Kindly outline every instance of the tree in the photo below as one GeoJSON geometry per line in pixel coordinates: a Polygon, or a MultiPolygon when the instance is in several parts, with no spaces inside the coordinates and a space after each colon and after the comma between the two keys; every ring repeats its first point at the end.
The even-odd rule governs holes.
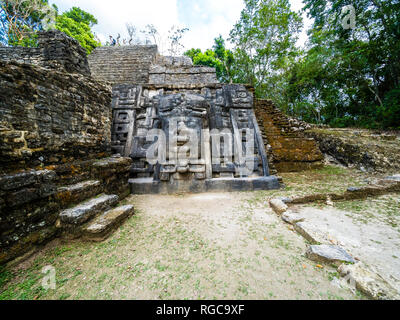
{"type": "Polygon", "coordinates": [[[184,35],[189,29],[187,28],[181,28],[177,26],[172,26],[168,33],[169,47],[168,51],[171,56],[178,56],[182,53],[181,52],[184,47],[181,42],[182,39],[184,35]]]}
{"type": "Polygon", "coordinates": [[[56,21],[56,28],[61,31],[65,33],[69,36],[77,40],[86,51],[89,55],[93,49],[101,45],[101,44],[95,37],[91,29],[97,22],[94,16],[89,13],[84,11],[77,7],[72,7],[69,11],[65,12],[61,15],[57,16],[56,21]]]}
{"type": "Polygon", "coordinates": [[[54,23],[56,12],[56,8],[48,5],[48,0],[0,0],[0,20],[1,24],[0,35],[0,41],[3,45],[20,46],[36,46],[36,39],[35,34],[37,31],[47,29],[52,27],[54,23]]]}
{"type": "Polygon", "coordinates": [[[225,41],[221,35],[219,37],[214,39],[213,53],[214,52],[216,56],[216,57],[221,63],[224,69],[220,71],[219,79],[220,77],[221,82],[227,82],[231,83],[233,82],[232,73],[232,68],[234,61],[234,59],[233,54],[231,50],[226,49],[225,45],[225,41]]]}
{"type": "Polygon", "coordinates": [[[149,44],[152,43],[158,46],[160,51],[164,50],[162,48],[163,44],[161,38],[161,37],[157,29],[154,25],[150,24],[146,25],[145,29],[140,32],[145,35],[145,44],[149,44]]]}
{"type": "Polygon", "coordinates": [[[184,47],[181,41],[184,35],[189,29],[173,25],[168,31],[168,35],[164,34],[161,34],[153,24],[146,25],[144,29],[139,31],[143,36],[139,37],[137,34],[137,29],[132,23],[127,23],[126,25],[129,37],[129,39],[123,39],[121,44],[138,45],[142,44],[146,45],[150,45],[152,44],[157,45],[159,52],[164,55],[180,56],[184,47]]]}
{"type": "Polygon", "coordinates": [[[204,52],[204,53],[200,51],[200,52],[193,57],[193,64],[195,65],[199,65],[211,67],[215,68],[216,70],[217,77],[220,81],[221,82],[226,82],[223,80],[225,80],[223,76],[225,70],[224,69],[223,64],[218,58],[214,51],[213,51],[209,49],[204,52]]]}
{"type": "Polygon", "coordinates": [[[309,33],[308,51],[304,55],[291,69],[290,81],[288,89],[290,104],[293,110],[299,110],[298,106],[300,102],[323,106],[321,120],[336,126],[345,126],[354,125],[372,127],[400,127],[400,118],[395,116],[399,109],[400,100],[398,95],[400,76],[400,1],[382,0],[357,0],[349,2],[342,0],[305,0],[305,9],[310,18],[314,18],[314,23],[309,33]],[[356,14],[352,17],[354,24],[349,28],[345,28],[346,8],[350,3],[356,14]],[[314,95],[309,94],[314,91],[314,95]]]}
{"type": "Polygon", "coordinates": [[[86,12],[81,9],[77,7],[72,7],[70,10],[63,13],[63,16],[67,17],[73,20],[78,23],[83,23],[89,26],[90,27],[92,27],[98,23],[97,19],[91,14],[87,12],[86,12]]]}
{"type": "Polygon", "coordinates": [[[279,106],[283,106],[287,104],[285,92],[285,87],[286,81],[285,76],[289,67],[295,60],[298,54],[298,50],[296,46],[297,37],[302,25],[302,19],[299,13],[291,11],[289,1],[287,0],[245,0],[245,7],[241,13],[240,19],[235,25],[230,34],[230,40],[234,45],[234,62],[232,68],[233,81],[248,83],[255,87],[255,92],[257,97],[273,99],[279,106]]]}
{"type": "Polygon", "coordinates": [[[193,61],[195,57],[196,56],[200,54],[201,53],[202,53],[201,49],[197,49],[193,48],[189,50],[187,50],[184,54],[184,55],[190,57],[192,60],[193,61]]]}
{"type": "Polygon", "coordinates": [[[137,34],[137,28],[133,25],[129,23],[127,23],[126,26],[129,37],[129,39],[128,41],[129,45],[135,45],[140,44],[140,40],[137,34]]]}
{"type": "Polygon", "coordinates": [[[225,42],[221,35],[220,37],[214,39],[214,45],[212,51],[210,48],[203,53],[200,49],[191,49],[185,52],[184,54],[192,59],[194,65],[200,65],[212,67],[216,68],[217,77],[221,83],[232,83],[231,69],[233,62],[233,55],[231,51],[225,48],[225,42]]]}

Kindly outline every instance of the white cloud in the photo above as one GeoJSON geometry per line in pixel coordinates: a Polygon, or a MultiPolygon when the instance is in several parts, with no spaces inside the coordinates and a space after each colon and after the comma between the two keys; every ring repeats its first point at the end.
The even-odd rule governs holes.
{"type": "Polygon", "coordinates": [[[186,48],[199,48],[204,50],[212,47],[214,38],[218,37],[221,34],[225,39],[228,38],[230,31],[235,23],[240,17],[241,10],[244,8],[243,0],[204,0],[200,1],[192,0],[186,0],[184,1],[178,1],[178,7],[179,17],[182,22],[187,24],[190,30],[183,40],[183,42],[186,48]]]}
{"type": "MultiPolygon", "coordinates": [[[[303,46],[307,40],[308,38],[307,34],[307,30],[311,27],[312,23],[312,20],[307,17],[306,13],[302,12],[303,22],[303,27],[302,31],[299,36],[298,44],[299,46],[303,46]]],[[[299,11],[304,7],[304,3],[300,0],[290,0],[291,8],[294,11],[299,11]]]]}
{"type": "Polygon", "coordinates": [[[139,30],[144,28],[145,24],[154,24],[158,30],[163,30],[168,29],[171,25],[179,23],[178,19],[177,0],[110,0],[54,0],[50,3],[55,3],[59,8],[61,12],[69,9],[75,5],[86,11],[91,13],[97,18],[99,23],[94,27],[94,31],[97,33],[101,40],[108,39],[109,35],[117,36],[118,33],[127,38],[126,23],[130,23],[138,27],[139,30]]]}
{"type": "MultiPolygon", "coordinates": [[[[200,48],[204,50],[212,47],[213,43],[213,39],[221,34],[225,39],[229,37],[229,32],[240,17],[241,10],[245,7],[243,0],[110,0],[50,0],[51,3],[55,3],[59,8],[61,12],[69,9],[75,5],[93,14],[98,20],[99,24],[94,27],[94,30],[102,42],[108,41],[109,35],[116,36],[119,32],[123,38],[127,38],[126,23],[131,23],[141,30],[148,24],[153,24],[165,38],[169,29],[174,25],[184,26],[189,28],[182,41],[186,49],[195,48],[200,48]]],[[[300,10],[303,6],[301,0],[290,0],[293,10],[300,10]]],[[[300,43],[304,43],[306,36],[305,32],[302,33],[300,43]]],[[[309,24],[309,20],[304,21],[309,24]]]]}

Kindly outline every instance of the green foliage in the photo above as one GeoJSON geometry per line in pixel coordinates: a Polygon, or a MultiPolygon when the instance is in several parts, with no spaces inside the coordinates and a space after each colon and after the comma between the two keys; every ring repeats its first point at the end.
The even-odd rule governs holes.
{"type": "Polygon", "coordinates": [[[90,28],[98,22],[94,16],[89,13],[84,11],[77,7],[74,7],[58,16],[58,8],[54,5],[50,7],[47,0],[15,0],[11,1],[5,0],[0,0],[0,20],[2,28],[0,28],[0,40],[3,44],[7,44],[13,46],[27,46],[31,47],[37,45],[37,31],[53,28],[54,27],[79,41],[88,53],[101,44],[96,39],[90,28]]]}
{"type": "Polygon", "coordinates": [[[13,35],[10,35],[8,39],[8,44],[11,46],[32,47],[37,47],[38,44],[37,39],[38,37],[36,33],[32,32],[33,31],[27,28],[24,28],[24,35],[23,37],[19,39],[13,35]]]}
{"type": "Polygon", "coordinates": [[[213,50],[209,49],[203,52],[199,49],[191,49],[185,52],[184,54],[192,59],[194,65],[201,65],[210,67],[214,67],[216,69],[217,77],[221,83],[228,83],[232,82],[231,68],[234,62],[233,53],[229,50],[225,48],[225,42],[221,35],[220,37],[214,39],[214,43],[213,50]]]}
{"type": "Polygon", "coordinates": [[[191,58],[193,62],[195,56],[201,53],[202,53],[201,49],[196,49],[192,48],[192,49],[186,51],[184,54],[185,55],[191,58]]]}
{"type": "Polygon", "coordinates": [[[296,47],[297,35],[301,28],[302,18],[298,13],[291,11],[289,1],[287,0],[245,0],[245,7],[241,14],[240,20],[236,24],[230,33],[230,41],[235,45],[234,56],[234,61],[232,69],[234,82],[242,82],[252,84],[255,88],[256,96],[262,98],[269,98],[273,100],[281,106],[286,104],[286,74],[289,67],[294,61],[299,52],[296,47]]]}
{"type": "MultiPolygon", "coordinates": [[[[305,10],[310,18],[314,19],[314,24],[308,32],[309,40],[305,49],[299,50],[296,45],[297,35],[302,25],[300,14],[290,10],[289,0],[245,0],[245,7],[240,17],[230,34],[230,40],[234,45],[230,73],[233,82],[249,83],[254,86],[257,97],[272,99],[284,112],[310,122],[324,123],[339,127],[360,126],[369,128],[400,127],[399,111],[400,99],[398,92],[400,77],[400,3],[396,1],[355,0],[351,2],[344,0],[304,0],[305,10]],[[356,13],[356,23],[354,29],[344,29],[342,8],[350,4],[354,6],[356,13]]],[[[215,62],[210,56],[199,56],[201,63],[207,65],[215,62]]],[[[217,40],[213,50],[217,58],[221,57],[217,40]]]]}
{"type": "Polygon", "coordinates": [[[91,14],[87,12],[86,12],[81,9],[77,7],[72,7],[71,9],[63,14],[63,16],[67,17],[73,20],[78,23],[83,23],[89,26],[90,27],[92,27],[98,23],[97,19],[91,14]]]}
{"type": "Polygon", "coordinates": [[[370,128],[391,127],[395,128],[400,126],[400,120],[398,116],[400,102],[398,91],[400,76],[400,5],[398,1],[392,1],[356,0],[351,2],[340,0],[304,0],[305,8],[310,18],[314,18],[314,24],[309,32],[309,41],[307,50],[295,64],[291,66],[287,91],[288,95],[287,109],[291,110],[293,114],[314,122],[322,122],[341,127],[346,126],[360,126],[370,128]],[[355,29],[344,29],[342,25],[342,8],[349,4],[353,5],[356,12],[355,29]],[[302,108],[303,103],[314,105],[317,112],[310,109],[311,113],[302,108]]]}
{"type": "Polygon", "coordinates": [[[390,127],[400,129],[400,87],[392,90],[386,94],[384,102],[382,108],[379,109],[380,120],[381,120],[384,127],[390,127]]]}
{"type": "Polygon", "coordinates": [[[0,0],[0,43],[4,45],[32,47],[37,45],[37,40],[36,32],[42,30],[50,28],[54,21],[57,7],[48,5],[48,0],[0,0]]]}
{"type": "Polygon", "coordinates": [[[95,39],[95,37],[91,29],[93,25],[97,24],[97,21],[92,14],[86,12],[79,8],[74,7],[68,11],[57,17],[56,22],[56,28],[61,31],[65,33],[69,36],[75,39],[80,43],[82,47],[86,49],[87,53],[90,54],[93,49],[101,45],[101,43],[95,39]]]}

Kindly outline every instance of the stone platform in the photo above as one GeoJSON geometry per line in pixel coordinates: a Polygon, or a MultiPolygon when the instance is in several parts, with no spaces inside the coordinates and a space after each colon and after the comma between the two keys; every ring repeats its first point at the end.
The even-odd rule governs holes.
{"type": "Polygon", "coordinates": [[[221,192],[245,191],[270,190],[279,189],[280,185],[276,176],[265,176],[267,177],[245,178],[223,178],[209,179],[202,181],[197,180],[181,181],[172,181],[166,183],[155,181],[151,178],[130,179],[129,182],[132,194],[162,194],[185,193],[221,192]]]}

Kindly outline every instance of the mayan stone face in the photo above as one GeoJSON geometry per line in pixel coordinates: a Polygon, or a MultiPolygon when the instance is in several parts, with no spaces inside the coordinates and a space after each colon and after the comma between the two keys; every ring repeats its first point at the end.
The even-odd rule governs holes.
{"type": "Polygon", "coordinates": [[[206,160],[204,154],[200,152],[202,144],[202,131],[208,129],[207,115],[209,108],[209,104],[205,98],[199,95],[189,94],[171,94],[173,95],[162,96],[158,99],[157,108],[161,121],[161,129],[166,135],[166,154],[165,161],[160,164],[160,181],[169,181],[171,178],[175,180],[188,180],[192,179],[203,180],[206,178],[206,160]]]}
{"type": "Polygon", "coordinates": [[[173,184],[198,182],[215,179],[233,179],[265,177],[269,175],[266,155],[253,110],[253,96],[243,85],[222,85],[197,88],[186,88],[178,89],[165,86],[165,88],[156,88],[150,85],[114,85],[113,90],[113,125],[112,145],[113,151],[132,158],[134,163],[131,170],[131,179],[139,181],[151,181],[155,183],[173,184]]]}
{"type": "Polygon", "coordinates": [[[268,162],[262,139],[254,113],[253,93],[243,85],[235,84],[219,84],[216,75],[215,68],[194,66],[188,57],[164,57],[155,52],[156,48],[143,46],[130,46],[126,48],[102,48],[94,51],[89,59],[93,77],[113,82],[113,91],[112,108],[113,112],[112,143],[113,152],[133,159],[131,174],[132,193],[149,193],[184,191],[204,191],[224,188],[229,184],[231,189],[246,190],[275,188],[280,187],[275,177],[265,178],[269,176],[268,162]],[[127,69],[133,72],[124,73],[127,69]],[[105,59],[115,57],[119,59],[105,59]]]}

